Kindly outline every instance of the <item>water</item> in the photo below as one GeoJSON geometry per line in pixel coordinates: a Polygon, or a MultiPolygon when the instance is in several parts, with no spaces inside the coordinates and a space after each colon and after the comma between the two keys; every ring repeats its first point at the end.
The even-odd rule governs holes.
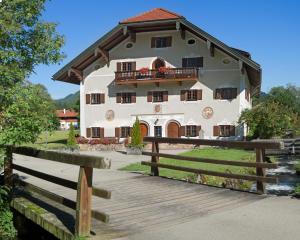
{"type": "Polygon", "coordinates": [[[288,195],[294,192],[294,188],[295,188],[297,184],[300,184],[300,176],[296,174],[295,165],[300,162],[300,156],[298,155],[282,155],[277,157],[278,159],[278,168],[276,169],[270,169],[266,171],[267,176],[276,176],[280,179],[279,180],[278,184],[267,184],[266,187],[267,194],[286,195],[288,195]]]}

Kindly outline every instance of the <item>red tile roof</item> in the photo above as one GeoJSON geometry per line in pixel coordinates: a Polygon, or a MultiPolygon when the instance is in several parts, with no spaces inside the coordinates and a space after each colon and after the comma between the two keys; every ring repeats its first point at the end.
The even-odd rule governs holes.
{"type": "Polygon", "coordinates": [[[162,8],[156,8],[138,15],[124,20],[119,23],[132,23],[137,22],[152,21],[161,20],[174,19],[183,18],[183,16],[177,14],[170,11],[166,10],[162,8]]]}
{"type": "Polygon", "coordinates": [[[56,114],[58,118],[65,118],[67,117],[72,118],[72,117],[74,118],[78,116],[78,113],[72,110],[56,110],[56,114]]]}

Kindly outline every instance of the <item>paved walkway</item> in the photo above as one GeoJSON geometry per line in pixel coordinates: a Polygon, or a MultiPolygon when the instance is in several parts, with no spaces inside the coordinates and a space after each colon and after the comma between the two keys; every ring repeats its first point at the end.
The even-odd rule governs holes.
{"type": "MultiPolygon", "coordinates": [[[[282,197],[266,197],[219,188],[210,187],[157,177],[146,176],[115,170],[129,162],[138,162],[147,157],[143,156],[129,156],[118,153],[103,152],[106,158],[112,157],[112,170],[94,170],[94,186],[112,190],[112,199],[106,200],[97,198],[93,198],[93,208],[110,214],[110,223],[105,225],[97,221],[93,221],[93,229],[97,234],[94,239],[110,238],[133,239],[163,239],[179,239],[202,239],[215,240],[256,239],[261,240],[276,239],[294,240],[300,238],[299,228],[300,224],[300,201],[282,197]]],[[[15,162],[21,165],[71,180],[77,180],[78,172],[78,167],[65,164],[15,155],[15,162]]],[[[22,174],[27,181],[71,199],[75,199],[75,191],[70,190],[27,175],[22,174]]]]}

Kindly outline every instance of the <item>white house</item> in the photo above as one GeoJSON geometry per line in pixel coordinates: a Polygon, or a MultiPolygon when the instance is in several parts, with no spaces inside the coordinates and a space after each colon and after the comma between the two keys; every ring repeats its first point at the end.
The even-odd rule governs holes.
{"type": "Polygon", "coordinates": [[[242,111],[246,108],[251,108],[251,97],[259,93],[261,84],[261,70],[260,65],[253,61],[249,53],[228,46],[186,20],[184,17],[161,8],[157,8],[137,16],[122,21],[113,29],[85,50],[55,74],[52,79],[80,85],[81,109],[80,115],[81,119],[80,123],[81,135],[94,138],[113,137],[126,138],[130,132],[130,128],[137,116],[141,122],[142,136],[183,137],[209,138],[226,137],[241,139],[246,135],[246,126],[238,126],[238,119],[242,111]]]}

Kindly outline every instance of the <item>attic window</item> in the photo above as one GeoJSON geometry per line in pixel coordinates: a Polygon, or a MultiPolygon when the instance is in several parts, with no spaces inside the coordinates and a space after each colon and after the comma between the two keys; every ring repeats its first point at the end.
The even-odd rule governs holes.
{"type": "Polygon", "coordinates": [[[228,64],[231,62],[229,58],[226,58],[222,60],[222,63],[227,65],[228,64]]]}
{"type": "Polygon", "coordinates": [[[128,49],[129,49],[133,47],[133,43],[130,42],[128,43],[124,46],[128,49]]]}
{"type": "Polygon", "coordinates": [[[189,39],[187,42],[188,45],[194,45],[196,42],[196,40],[194,39],[189,39]]]}

